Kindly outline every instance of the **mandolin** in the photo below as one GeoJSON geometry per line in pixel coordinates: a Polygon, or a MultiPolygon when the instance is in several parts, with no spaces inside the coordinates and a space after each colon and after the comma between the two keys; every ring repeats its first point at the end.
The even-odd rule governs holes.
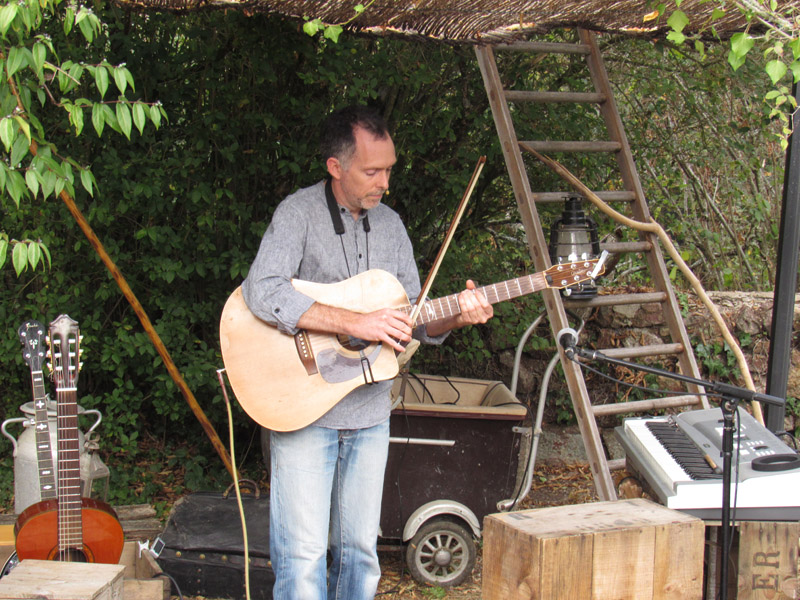
{"type": "Polygon", "coordinates": [[[40,495],[41,500],[56,498],[56,481],[53,464],[47,404],[42,367],[46,352],[44,325],[32,319],[23,323],[18,329],[18,335],[23,347],[23,359],[30,368],[33,396],[35,437],[40,495]]]}
{"type": "MultiPolygon", "coordinates": [[[[294,336],[283,333],[251,313],[245,303],[239,286],[227,300],[220,320],[220,338],[223,360],[231,386],[240,404],[247,414],[263,427],[278,431],[292,431],[311,424],[334,406],[349,392],[363,384],[391,379],[399,373],[398,358],[392,348],[381,343],[365,341],[327,333],[302,330],[294,336]]],[[[293,279],[294,288],[319,303],[364,313],[389,307],[414,314],[404,289],[398,280],[386,271],[372,269],[338,283],[322,284],[293,279]]],[[[475,293],[482,293],[491,304],[550,288],[563,289],[591,280],[604,272],[603,258],[556,265],[545,271],[478,288],[475,293]]],[[[424,302],[414,325],[424,324],[460,314],[458,294],[424,302]]]]}
{"type": "Polygon", "coordinates": [[[117,564],[122,553],[124,538],[122,527],[113,509],[107,504],[99,500],[82,497],[81,492],[79,439],[78,435],[77,386],[79,367],[79,335],[77,323],[66,315],[61,315],[50,324],[50,352],[52,363],[51,371],[57,387],[57,497],[45,499],[25,509],[19,516],[15,525],[16,551],[20,560],[30,559],[117,564]]]}

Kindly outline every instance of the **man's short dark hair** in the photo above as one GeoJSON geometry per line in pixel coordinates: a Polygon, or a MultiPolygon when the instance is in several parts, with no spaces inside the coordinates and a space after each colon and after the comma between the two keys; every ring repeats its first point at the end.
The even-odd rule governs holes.
{"type": "Polygon", "coordinates": [[[331,157],[336,157],[341,163],[347,163],[355,151],[355,141],[354,130],[357,125],[379,139],[384,139],[389,136],[388,127],[385,120],[378,110],[370,106],[360,105],[352,105],[336,111],[329,116],[323,125],[320,142],[320,150],[324,161],[331,157]]]}

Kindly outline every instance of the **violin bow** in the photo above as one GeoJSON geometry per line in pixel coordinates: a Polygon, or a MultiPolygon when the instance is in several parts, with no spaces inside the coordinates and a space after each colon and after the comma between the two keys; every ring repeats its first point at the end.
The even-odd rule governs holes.
{"type": "Polygon", "coordinates": [[[440,248],[432,268],[418,297],[413,311],[411,317],[412,324],[416,322],[423,305],[424,300],[428,295],[448,247],[454,236],[455,231],[462,216],[466,208],[467,203],[477,183],[480,174],[486,161],[486,156],[481,156],[478,161],[465,192],[461,200],[455,215],[450,225],[445,240],[440,248]]]}

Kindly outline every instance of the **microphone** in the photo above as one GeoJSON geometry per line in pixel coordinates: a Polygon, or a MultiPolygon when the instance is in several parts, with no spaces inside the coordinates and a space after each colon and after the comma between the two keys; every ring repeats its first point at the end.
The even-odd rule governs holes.
{"type": "Polygon", "coordinates": [[[559,331],[556,337],[560,346],[564,349],[566,355],[569,359],[573,359],[578,341],[578,335],[577,331],[567,326],[559,331]]]}

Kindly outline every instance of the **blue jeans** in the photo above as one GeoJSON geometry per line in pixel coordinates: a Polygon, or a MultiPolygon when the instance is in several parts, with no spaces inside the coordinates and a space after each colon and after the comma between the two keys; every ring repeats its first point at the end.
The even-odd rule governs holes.
{"type": "Polygon", "coordinates": [[[381,575],[376,548],[378,535],[384,472],[388,452],[389,420],[375,427],[358,430],[338,430],[310,426],[295,432],[271,432],[270,556],[276,579],[273,594],[275,600],[365,600],[374,598],[381,575]],[[328,541],[333,558],[326,581],[328,541]]]}

